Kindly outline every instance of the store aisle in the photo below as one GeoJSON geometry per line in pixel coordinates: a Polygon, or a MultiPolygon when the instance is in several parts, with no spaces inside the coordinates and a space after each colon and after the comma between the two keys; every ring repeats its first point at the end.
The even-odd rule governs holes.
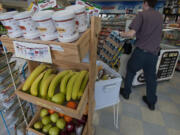
{"type": "Polygon", "coordinates": [[[101,110],[96,112],[95,115],[94,125],[96,125],[96,135],[180,135],[180,73],[176,72],[174,77],[172,80],[168,81],[160,82],[158,86],[158,95],[159,99],[158,103],[156,107],[156,111],[153,112],[148,109],[141,99],[142,97],[145,93],[145,86],[141,86],[134,88],[134,89],[129,101],[124,100],[121,98],[119,117],[119,129],[115,129],[113,125],[113,108],[111,107],[101,110]]]}

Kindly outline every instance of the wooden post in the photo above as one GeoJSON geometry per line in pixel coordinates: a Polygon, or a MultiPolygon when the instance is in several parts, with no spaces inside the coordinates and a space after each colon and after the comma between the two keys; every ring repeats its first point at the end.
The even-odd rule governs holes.
{"type": "Polygon", "coordinates": [[[88,104],[88,135],[93,135],[93,130],[92,123],[93,119],[94,105],[95,101],[94,97],[94,93],[96,77],[96,62],[97,52],[98,36],[99,31],[100,33],[101,25],[100,18],[96,17],[92,17],[91,20],[91,34],[89,50],[90,54],[90,58],[89,75],[89,87],[88,104]]]}

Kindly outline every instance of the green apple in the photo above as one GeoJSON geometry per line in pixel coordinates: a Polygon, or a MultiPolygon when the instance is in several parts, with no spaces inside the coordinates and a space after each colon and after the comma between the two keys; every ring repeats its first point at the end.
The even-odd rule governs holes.
{"type": "Polygon", "coordinates": [[[60,128],[55,127],[51,127],[49,131],[49,135],[59,135],[60,130],[58,129],[60,128]]]}
{"type": "Polygon", "coordinates": [[[50,120],[54,123],[56,123],[59,118],[59,117],[58,113],[55,113],[50,115],[50,120]]]}
{"type": "Polygon", "coordinates": [[[66,123],[64,119],[58,119],[56,123],[56,126],[60,129],[64,129],[66,125],[66,123]]]}
{"type": "Polygon", "coordinates": [[[47,134],[52,126],[53,125],[49,124],[43,127],[43,133],[46,133],[47,134]]]}
{"type": "Polygon", "coordinates": [[[34,125],[34,128],[38,130],[42,129],[43,125],[42,126],[42,122],[38,121],[40,122],[36,122],[34,125]]]}
{"type": "Polygon", "coordinates": [[[48,115],[48,110],[46,109],[41,109],[40,115],[41,117],[42,118],[48,115]]]}
{"type": "Polygon", "coordinates": [[[45,125],[49,124],[51,121],[49,116],[46,116],[42,118],[42,124],[45,125]]]}
{"type": "Polygon", "coordinates": [[[58,104],[63,104],[65,100],[65,95],[63,93],[59,93],[55,95],[52,97],[52,102],[54,102],[58,104]]]}

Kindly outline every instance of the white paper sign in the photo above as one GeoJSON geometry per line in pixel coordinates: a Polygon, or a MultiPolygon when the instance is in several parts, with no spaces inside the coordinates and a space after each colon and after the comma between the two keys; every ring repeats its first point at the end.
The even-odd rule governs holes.
{"type": "Polygon", "coordinates": [[[51,53],[50,51],[50,47],[47,45],[32,43],[21,42],[17,41],[13,41],[14,46],[15,54],[16,57],[23,58],[29,60],[43,62],[48,63],[52,63],[51,53]]]}

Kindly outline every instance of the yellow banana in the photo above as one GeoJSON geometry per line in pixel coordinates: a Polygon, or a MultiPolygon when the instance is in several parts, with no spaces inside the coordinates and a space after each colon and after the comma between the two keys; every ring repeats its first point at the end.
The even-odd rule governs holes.
{"type": "Polygon", "coordinates": [[[80,99],[80,98],[83,94],[88,82],[89,77],[89,73],[87,73],[84,78],[81,85],[78,95],[78,99],[80,99]]]}
{"type": "Polygon", "coordinates": [[[70,79],[67,85],[66,96],[66,100],[69,101],[71,100],[73,87],[76,80],[79,75],[79,73],[75,73],[70,79]]]}
{"type": "Polygon", "coordinates": [[[67,84],[69,80],[73,75],[74,74],[76,73],[70,72],[70,73],[64,76],[61,82],[60,87],[60,91],[61,93],[66,94],[66,92],[67,84]]]}
{"type": "MultiPolygon", "coordinates": [[[[41,84],[42,84],[42,89],[40,90],[40,96],[45,99],[47,97],[47,91],[48,91],[49,86],[54,77],[56,76],[55,74],[52,74],[47,77],[44,81],[43,80],[41,81],[42,83],[41,84]],[[42,81],[43,81],[43,82],[42,81]]],[[[43,79],[44,79],[45,75],[44,75],[43,79]]],[[[47,72],[45,74],[46,74],[47,72]]]]}
{"type": "Polygon", "coordinates": [[[68,73],[71,71],[69,70],[61,72],[58,74],[57,74],[50,84],[48,91],[48,98],[52,98],[54,96],[54,92],[57,86],[60,82],[63,77],[68,73]]]}
{"type": "Polygon", "coordinates": [[[43,85],[41,85],[45,83],[43,82],[53,73],[55,73],[55,70],[51,69],[50,69],[46,70],[46,71],[43,78],[40,83],[40,96],[42,92],[42,89],[43,85]]]}
{"type": "Polygon", "coordinates": [[[44,64],[40,64],[30,75],[25,82],[22,89],[24,91],[28,91],[30,88],[35,79],[37,78],[39,74],[45,70],[47,66],[44,64]]]}
{"type": "Polygon", "coordinates": [[[81,85],[83,79],[87,73],[87,71],[81,71],[78,77],[75,82],[74,87],[73,85],[72,98],[74,100],[76,100],[80,89],[81,85]]]}
{"type": "Polygon", "coordinates": [[[32,84],[30,91],[31,95],[35,96],[39,96],[38,95],[39,84],[45,73],[46,72],[44,72],[40,74],[35,80],[32,84]]]}

